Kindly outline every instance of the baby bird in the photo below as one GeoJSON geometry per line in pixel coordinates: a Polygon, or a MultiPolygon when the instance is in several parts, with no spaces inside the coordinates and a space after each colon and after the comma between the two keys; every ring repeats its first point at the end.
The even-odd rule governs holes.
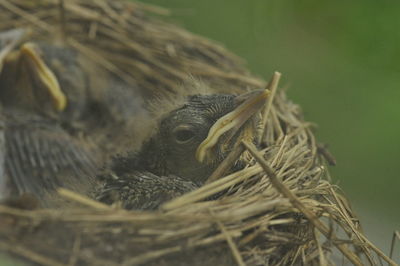
{"type": "Polygon", "coordinates": [[[59,53],[56,48],[46,50],[46,56],[41,55],[37,45],[33,43],[24,43],[18,46],[18,40],[14,40],[14,47],[10,49],[9,42],[3,41],[10,36],[10,32],[0,34],[3,45],[0,49],[2,53],[0,60],[2,67],[0,75],[0,91],[1,117],[5,145],[2,150],[4,157],[4,169],[1,187],[2,193],[0,197],[29,193],[35,194],[38,198],[42,198],[57,187],[64,185],[68,187],[73,184],[75,179],[81,179],[81,187],[89,186],[93,181],[87,178],[95,174],[97,158],[92,153],[93,145],[73,136],[64,125],[73,119],[80,103],[78,94],[85,85],[85,77],[76,67],[73,51],[66,50],[59,53]],[[48,59],[63,60],[66,66],[62,74],[54,71],[49,66],[48,59]]]}
{"type": "Polygon", "coordinates": [[[133,120],[144,120],[140,117],[146,115],[141,103],[140,95],[135,94],[135,88],[103,73],[73,49],[64,45],[58,45],[47,42],[22,42],[20,30],[0,33],[0,99],[2,134],[0,138],[0,171],[0,198],[8,196],[29,193],[36,195],[45,206],[50,205],[46,198],[61,186],[83,193],[94,185],[97,169],[111,155],[127,149],[132,141],[127,138],[128,132],[135,132],[133,120]]]}
{"type": "MultiPolygon", "coordinates": [[[[196,155],[201,144],[209,137],[210,129],[213,125],[218,125],[217,121],[226,116],[240,111],[235,120],[247,120],[245,109],[250,107],[239,108],[244,101],[253,95],[240,96],[211,94],[211,95],[191,95],[177,108],[162,116],[154,133],[143,145],[140,151],[123,157],[117,157],[114,161],[110,172],[102,176],[106,179],[105,183],[95,194],[96,199],[109,204],[116,202],[121,202],[123,208],[147,210],[156,209],[164,202],[201,186],[218,165],[226,156],[235,141],[230,142],[227,149],[221,147],[227,143],[220,139],[213,149],[211,158],[200,162],[196,155]]],[[[242,132],[234,134],[233,140],[239,136],[242,132]]]]}

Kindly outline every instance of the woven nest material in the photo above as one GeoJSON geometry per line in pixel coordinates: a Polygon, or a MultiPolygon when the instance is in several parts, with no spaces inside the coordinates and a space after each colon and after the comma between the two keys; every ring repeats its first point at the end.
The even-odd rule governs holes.
{"type": "MultiPolygon", "coordinates": [[[[332,250],[337,250],[338,255],[357,265],[367,262],[375,264],[382,259],[395,264],[363,236],[358,222],[343,195],[330,182],[324,159],[310,128],[310,123],[304,122],[299,107],[286,99],[284,92],[273,89],[262,115],[266,126],[262,138],[266,147],[259,151],[252,144],[244,143],[216,170],[229,166],[232,158],[245,151],[250,159],[245,169],[221,177],[196,190],[164,204],[160,211],[142,212],[117,210],[78,195],[61,193],[84,206],[80,208],[24,210],[0,205],[0,250],[29,262],[47,265],[230,265],[237,263],[239,265],[326,265],[333,262],[332,250]]],[[[139,3],[108,0],[69,0],[64,3],[65,13],[60,12],[59,2],[55,0],[30,1],[26,0],[0,0],[0,31],[18,27],[29,28],[33,40],[59,38],[99,65],[131,84],[137,84],[150,97],[160,97],[178,93],[177,85],[183,82],[189,74],[204,80],[218,92],[238,93],[250,89],[266,87],[266,83],[248,73],[241,65],[241,60],[217,44],[148,15],[167,15],[167,10],[139,3]]]]}

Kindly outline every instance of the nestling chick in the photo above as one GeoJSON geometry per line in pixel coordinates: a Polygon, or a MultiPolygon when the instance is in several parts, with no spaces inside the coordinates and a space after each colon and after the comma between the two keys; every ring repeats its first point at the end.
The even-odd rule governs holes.
{"type": "Polygon", "coordinates": [[[110,155],[127,149],[132,141],[131,135],[135,130],[133,121],[137,118],[146,117],[146,112],[141,105],[142,101],[133,87],[123,83],[109,75],[102,74],[101,70],[86,60],[75,50],[69,47],[43,42],[18,43],[19,35],[13,34],[14,42],[7,41],[10,37],[10,32],[0,33],[0,64],[2,68],[0,75],[0,88],[1,120],[3,127],[4,146],[1,150],[4,158],[4,174],[0,184],[0,198],[12,194],[31,193],[37,195],[44,205],[48,205],[46,201],[46,195],[53,193],[57,187],[63,186],[85,194],[93,184],[97,169],[110,155]]]}
{"type": "MultiPolygon", "coordinates": [[[[77,109],[72,94],[85,88],[84,75],[77,69],[74,55],[72,51],[44,45],[47,53],[44,57],[39,50],[39,46],[33,43],[25,43],[18,47],[16,40],[12,50],[6,46],[0,47],[2,70],[0,74],[0,100],[2,108],[2,115],[1,119],[4,126],[5,147],[1,150],[4,154],[4,173],[0,198],[12,195],[31,193],[42,199],[49,193],[59,186],[66,186],[72,188],[83,188],[93,184],[94,179],[89,177],[95,175],[97,157],[92,155],[93,146],[71,135],[63,126],[66,110],[77,109]],[[45,61],[54,59],[60,61],[67,60],[68,67],[61,73],[55,73],[45,61]],[[80,180],[79,186],[72,185],[76,179],[80,180]],[[68,96],[63,91],[68,91],[68,96]]],[[[0,35],[0,39],[10,34],[6,31],[5,35],[0,35]]]]}
{"type": "MultiPolygon", "coordinates": [[[[149,138],[138,153],[131,154],[125,157],[120,157],[115,160],[112,167],[112,173],[108,175],[106,183],[97,193],[96,198],[109,204],[117,201],[121,201],[123,208],[134,209],[154,209],[164,202],[189,191],[202,185],[209,175],[213,172],[216,167],[226,156],[238,136],[242,134],[244,129],[230,137],[231,145],[226,149],[221,146],[226,144],[223,140],[218,142],[211,159],[199,163],[196,153],[199,146],[207,139],[210,129],[222,116],[236,112],[238,105],[251,96],[217,95],[197,95],[189,96],[181,106],[163,116],[154,135],[149,138]],[[146,174],[152,178],[145,178],[146,174]]],[[[237,116],[238,121],[243,119],[243,112],[237,116]]],[[[252,121],[244,128],[253,126],[252,121]]],[[[264,95],[260,96],[255,96],[263,99],[264,95]]]]}

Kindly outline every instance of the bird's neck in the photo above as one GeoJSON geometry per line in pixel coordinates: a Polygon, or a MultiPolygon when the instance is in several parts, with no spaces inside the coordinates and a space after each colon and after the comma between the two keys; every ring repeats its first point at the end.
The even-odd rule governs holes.
{"type": "Polygon", "coordinates": [[[162,144],[158,143],[160,140],[156,137],[152,137],[149,141],[145,142],[137,156],[137,168],[151,172],[157,175],[169,175],[165,161],[165,153],[162,144]]]}
{"type": "Polygon", "coordinates": [[[164,154],[162,150],[155,142],[153,138],[144,143],[140,151],[136,152],[129,153],[125,155],[117,156],[114,158],[111,169],[118,175],[119,175],[133,171],[147,171],[157,175],[167,175],[169,174],[166,168],[164,154]]]}

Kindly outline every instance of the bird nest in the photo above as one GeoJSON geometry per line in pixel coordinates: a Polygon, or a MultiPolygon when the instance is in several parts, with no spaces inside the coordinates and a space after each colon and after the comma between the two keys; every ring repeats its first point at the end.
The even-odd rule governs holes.
{"type": "Polygon", "coordinates": [[[26,0],[0,0],[0,31],[15,28],[28,28],[32,39],[62,41],[79,51],[87,58],[130,84],[138,85],[149,98],[169,97],[180,92],[180,86],[189,74],[203,80],[213,88],[213,93],[239,93],[254,89],[268,88],[269,95],[265,105],[260,112],[262,116],[258,147],[241,139],[203,187],[165,203],[158,211],[127,211],[105,205],[70,191],[60,190],[60,194],[78,205],[63,209],[25,209],[0,204],[0,250],[29,262],[45,265],[230,265],[237,263],[239,265],[326,265],[335,262],[335,256],[344,258],[356,265],[361,265],[366,261],[374,264],[381,259],[393,263],[363,235],[358,221],[338,187],[331,183],[325,164],[333,159],[316,141],[308,123],[303,120],[300,108],[286,98],[284,91],[276,90],[279,74],[275,73],[268,84],[248,73],[242,66],[241,60],[217,44],[163,21],[158,17],[169,15],[165,9],[140,3],[108,0],[70,0],[65,2],[53,0],[30,1],[26,0]],[[239,157],[246,158],[246,166],[232,173],[231,166],[239,157]]]}

